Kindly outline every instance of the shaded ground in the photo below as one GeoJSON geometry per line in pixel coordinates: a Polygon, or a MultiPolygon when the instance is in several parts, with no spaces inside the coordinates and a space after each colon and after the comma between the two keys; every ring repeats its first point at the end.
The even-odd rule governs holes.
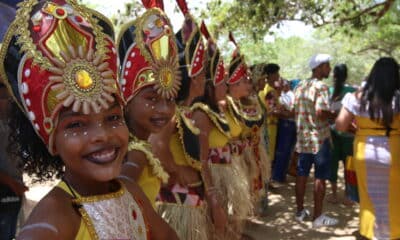
{"type": "MultiPolygon", "coordinates": [[[[269,210],[267,216],[259,219],[251,219],[248,223],[247,228],[247,232],[257,240],[272,239],[282,240],[301,239],[305,239],[309,240],[313,239],[352,240],[358,239],[358,205],[350,206],[346,206],[342,204],[334,204],[324,201],[324,212],[330,216],[338,218],[340,221],[336,227],[329,227],[313,229],[311,219],[301,223],[295,220],[294,216],[296,209],[294,191],[295,193],[295,178],[288,176],[288,183],[284,186],[277,189],[272,189],[269,198],[269,210]]],[[[307,191],[305,201],[305,207],[312,212],[313,206],[313,183],[311,178],[307,185],[307,191]]],[[[342,182],[338,182],[339,197],[343,196],[344,187],[342,182]]],[[[328,194],[330,189],[328,185],[328,194]]]]}
{"type": "MultiPolygon", "coordinates": [[[[340,219],[339,225],[335,227],[312,229],[312,224],[311,220],[300,223],[294,219],[295,207],[294,185],[295,186],[293,177],[288,176],[288,183],[282,187],[277,189],[271,189],[269,200],[269,207],[267,216],[262,218],[249,219],[246,229],[246,232],[257,240],[290,240],[295,239],[320,240],[356,240],[358,227],[358,205],[348,207],[341,204],[332,204],[324,201],[324,210],[329,216],[333,216],[340,219]]],[[[30,186],[30,191],[26,193],[27,200],[24,209],[27,216],[36,203],[42,197],[51,189],[55,182],[50,182],[45,184],[36,184],[30,186]]],[[[313,199],[312,195],[313,183],[310,179],[307,185],[307,190],[305,202],[305,207],[312,212],[312,203],[313,199]]],[[[344,187],[342,182],[339,181],[338,188],[339,192],[339,196],[343,196],[344,187]]]]}

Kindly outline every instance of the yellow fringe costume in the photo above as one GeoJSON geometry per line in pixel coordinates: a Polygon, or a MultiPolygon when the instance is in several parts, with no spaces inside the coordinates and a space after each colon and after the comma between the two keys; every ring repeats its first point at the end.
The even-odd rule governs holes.
{"type": "MultiPolygon", "coordinates": [[[[207,206],[204,199],[205,195],[203,183],[201,182],[189,187],[185,187],[175,183],[162,186],[157,203],[157,211],[162,217],[177,233],[180,239],[195,240],[209,240],[209,230],[210,221],[207,220],[207,206]]],[[[175,117],[177,125],[177,130],[172,136],[169,143],[170,150],[173,156],[175,163],[182,166],[189,166],[198,171],[200,177],[201,165],[199,157],[199,149],[198,138],[199,130],[193,124],[191,118],[191,113],[189,109],[178,106],[176,112],[175,117]]]]}
{"type": "Polygon", "coordinates": [[[164,171],[160,161],[157,157],[155,157],[152,151],[151,146],[147,141],[141,140],[131,134],[130,137],[130,141],[128,147],[128,151],[139,151],[144,153],[147,159],[148,163],[144,168],[137,182],[147,197],[150,201],[153,207],[155,208],[155,204],[156,198],[160,190],[162,183],[167,183],[169,178],[168,173],[164,171]]]}
{"type": "Polygon", "coordinates": [[[213,111],[206,105],[202,103],[195,103],[192,108],[192,112],[197,110],[205,112],[214,125],[208,136],[209,150],[208,160],[212,177],[213,183],[220,195],[222,201],[222,205],[225,209],[229,217],[236,221],[244,219],[248,216],[252,209],[252,205],[250,200],[249,187],[245,176],[232,165],[232,156],[229,141],[231,137],[229,130],[229,125],[224,116],[213,111]]]}
{"type": "Polygon", "coordinates": [[[253,97],[248,98],[250,104],[245,105],[228,96],[228,106],[229,112],[236,120],[241,122],[242,131],[240,137],[242,142],[243,156],[247,165],[244,166],[250,186],[250,191],[253,204],[256,205],[261,197],[265,196],[264,186],[265,180],[269,178],[270,174],[270,163],[269,158],[266,152],[264,140],[262,136],[262,129],[264,121],[263,111],[257,99],[253,97]]]}

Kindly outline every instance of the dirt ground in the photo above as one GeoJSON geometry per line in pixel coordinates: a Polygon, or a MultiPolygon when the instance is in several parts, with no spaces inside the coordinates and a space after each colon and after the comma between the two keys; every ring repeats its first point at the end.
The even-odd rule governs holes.
{"type": "MultiPolygon", "coordinates": [[[[338,218],[340,222],[336,227],[326,227],[317,229],[313,229],[311,220],[300,223],[294,219],[296,208],[294,191],[295,193],[295,178],[288,176],[288,183],[280,188],[270,190],[269,201],[269,206],[266,217],[255,219],[250,219],[247,225],[247,233],[257,240],[264,240],[268,239],[275,240],[290,240],[294,239],[321,240],[354,240],[359,238],[358,233],[358,205],[350,206],[346,206],[342,204],[334,204],[324,201],[324,211],[329,216],[338,218]]],[[[313,182],[310,180],[307,185],[307,191],[305,201],[305,207],[312,212],[313,206],[313,182]]],[[[339,196],[343,196],[344,186],[342,181],[338,183],[339,196]]],[[[329,194],[329,185],[328,192],[329,194]]]]}
{"type": "MultiPolygon", "coordinates": [[[[348,207],[341,204],[332,204],[326,201],[324,203],[324,211],[330,216],[337,217],[340,221],[338,226],[326,228],[313,229],[311,220],[300,223],[294,219],[295,209],[294,182],[295,178],[288,176],[288,183],[277,189],[271,189],[269,196],[269,207],[266,216],[261,218],[253,218],[248,220],[246,229],[246,233],[257,240],[264,240],[268,239],[275,240],[289,240],[296,239],[319,240],[354,240],[358,239],[358,205],[348,207]]],[[[30,190],[26,194],[27,202],[26,200],[24,207],[25,218],[37,202],[54,186],[55,182],[51,182],[44,184],[38,184],[30,185],[30,190]]],[[[312,212],[312,195],[313,183],[311,178],[307,186],[307,192],[304,206],[312,212]]],[[[343,182],[339,180],[338,188],[339,192],[339,196],[343,196],[344,187],[343,182]]]]}

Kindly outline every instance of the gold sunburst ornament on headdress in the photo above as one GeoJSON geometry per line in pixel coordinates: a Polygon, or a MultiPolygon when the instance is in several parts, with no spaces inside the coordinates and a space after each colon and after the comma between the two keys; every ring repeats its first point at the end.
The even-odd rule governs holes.
{"type": "Polygon", "coordinates": [[[160,80],[155,84],[154,88],[157,92],[159,94],[164,98],[169,99],[174,98],[177,94],[179,90],[181,83],[181,79],[180,75],[179,66],[176,59],[161,59],[153,64],[152,67],[154,71],[154,77],[160,80]]]}
{"type": "Polygon", "coordinates": [[[92,110],[97,113],[99,112],[101,108],[106,109],[110,107],[108,103],[112,103],[114,100],[113,94],[117,92],[115,81],[113,77],[113,72],[108,68],[109,64],[108,62],[102,62],[100,56],[95,56],[92,48],[86,54],[81,46],[77,49],[71,46],[68,46],[69,52],[61,52],[60,54],[63,60],[53,59],[55,66],[49,69],[54,75],[49,78],[49,80],[58,82],[50,88],[55,91],[60,91],[56,97],[58,100],[63,102],[63,106],[68,107],[72,106],[73,112],[78,112],[82,110],[84,114],[89,114],[92,110]]]}
{"type": "Polygon", "coordinates": [[[122,65],[121,78],[121,89],[127,103],[142,89],[152,85],[159,95],[167,99],[171,99],[176,97],[181,85],[181,73],[179,69],[178,57],[178,53],[175,36],[172,30],[172,27],[168,18],[162,10],[158,8],[150,8],[143,15],[134,21],[123,26],[117,41],[122,65]]]}

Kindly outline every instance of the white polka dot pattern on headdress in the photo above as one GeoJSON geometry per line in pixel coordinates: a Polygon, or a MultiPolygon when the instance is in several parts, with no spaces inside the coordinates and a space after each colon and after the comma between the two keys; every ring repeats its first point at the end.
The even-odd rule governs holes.
{"type": "Polygon", "coordinates": [[[130,68],[132,65],[131,61],[128,61],[126,64],[126,68],[130,68]]]}
{"type": "Polygon", "coordinates": [[[126,79],[124,78],[122,78],[120,83],[122,84],[120,85],[126,85],[126,79]]]}
{"type": "Polygon", "coordinates": [[[27,83],[25,82],[24,81],[21,85],[20,89],[23,94],[27,94],[29,91],[29,87],[27,83]]]}
{"type": "Polygon", "coordinates": [[[26,69],[24,73],[24,76],[28,78],[29,76],[30,78],[31,70],[30,69],[26,69]]]}
{"type": "Polygon", "coordinates": [[[25,101],[27,106],[30,107],[31,106],[31,102],[30,99],[26,99],[25,101]]]}
{"type": "Polygon", "coordinates": [[[36,118],[35,114],[31,111],[29,112],[28,113],[29,118],[31,121],[35,121],[36,118]]]}

